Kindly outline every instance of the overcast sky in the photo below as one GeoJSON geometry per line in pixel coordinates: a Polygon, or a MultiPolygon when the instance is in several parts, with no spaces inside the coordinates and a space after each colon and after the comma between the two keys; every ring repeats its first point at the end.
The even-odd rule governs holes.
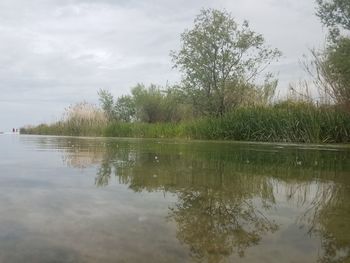
{"type": "Polygon", "coordinates": [[[279,49],[284,53],[279,63],[273,66],[270,70],[279,73],[281,95],[287,88],[288,83],[297,81],[304,75],[299,63],[302,54],[307,54],[310,47],[322,47],[325,39],[325,32],[315,14],[315,0],[151,0],[0,0],[0,131],[5,131],[28,124],[35,124],[55,121],[60,117],[65,107],[73,103],[85,100],[92,103],[98,103],[97,89],[108,89],[116,96],[128,93],[132,86],[140,82],[162,84],[179,82],[180,76],[172,67],[168,52],[179,47],[180,34],[187,28],[191,27],[194,18],[202,8],[224,8],[231,13],[238,23],[248,19],[252,29],[259,33],[263,34],[268,44],[279,49]]]}

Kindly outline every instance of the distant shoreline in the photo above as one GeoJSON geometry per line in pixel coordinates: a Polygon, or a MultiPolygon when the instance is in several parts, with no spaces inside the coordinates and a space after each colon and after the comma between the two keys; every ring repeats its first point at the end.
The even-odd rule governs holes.
{"type": "Polygon", "coordinates": [[[1,135],[18,135],[21,133],[19,132],[0,132],[1,135]]]}

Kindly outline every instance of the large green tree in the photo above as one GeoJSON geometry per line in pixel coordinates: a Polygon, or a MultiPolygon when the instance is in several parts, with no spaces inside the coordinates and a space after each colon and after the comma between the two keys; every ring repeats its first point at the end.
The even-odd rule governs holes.
{"type": "Polygon", "coordinates": [[[340,30],[350,30],[350,0],[316,0],[318,4],[317,14],[320,18],[322,23],[329,28],[332,37],[337,38],[340,34],[340,30]]]}
{"type": "Polygon", "coordinates": [[[311,66],[307,68],[308,72],[314,77],[314,81],[317,87],[333,100],[333,102],[350,110],[350,38],[346,34],[350,32],[350,0],[316,0],[317,4],[317,16],[319,16],[323,25],[325,25],[329,30],[330,34],[330,38],[326,49],[318,52],[313,50],[312,54],[314,59],[311,64],[311,66]]]}
{"type": "Polygon", "coordinates": [[[345,108],[350,111],[350,38],[345,38],[343,37],[338,39],[336,43],[330,46],[326,52],[325,59],[322,63],[323,76],[328,84],[328,89],[325,89],[335,102],[341,105],[345,108]]]}
{"type": "Polygon", "coordinates": [[[265,69],[267,65],[280,56],[280,52],[265,45],[264,39],[262,35],[254,32],[250,29],[247,20],[240,27],[235,21],[228,12],[212,9],[206,9],[201,11],[194,21],[194,25],[192,29],[185,31],[181,36],[181,47],[179,51],[172,51],[171,55],[174,63],[174,67],[178,68],[183,74],[183,85],[185,93],[191,98],[195,109],[202,114],[221,116],[231,107],[227,98],[231,98],[233,93],[243,87],[251,87],[251,85],[257,78],[261,78],[261,74],[265,69]]]}

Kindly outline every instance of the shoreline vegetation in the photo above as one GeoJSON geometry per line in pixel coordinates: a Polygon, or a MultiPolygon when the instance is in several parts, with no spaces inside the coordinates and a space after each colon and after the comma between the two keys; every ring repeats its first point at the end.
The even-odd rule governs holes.
{"type": "Polygon", "coordinates": [[[165,122],[152,123],[138,122],[120,122],[114,121],[110,122],[105,119],[90,118],[74,116],[69,119],[51,124],[43,124],[33,127],[21,128],[21,134],[55,135],[74,136],[121,137],[198,139],[272,142],[315,143],[350,143],[350,114],[333,106],[327,106],[317,107],[309,104],[299,103],[287,104],[285,103],[272,106],[241,107],[221,117],[215,118],[203,118],[196,120],[175,123],[165,122]]]}
{"type": "Polygon", "coordinates": [[[33,127],[28,126],[21,128],[20,133],[26,134],[84,136],[197,139],[274,142],[313,143],[350,143],[350,37],[339,33],[350,32],[350,26],[341,19],[331,20],[336,16],[346,17],[346,12],[340,12],[350,4],[341,5],[337,2],[333,2],[334,8],[322,0],[318,0],[318,14],[322,23],[329,28],[329,39],[325,50],[311,50],[311,60],[304,63],[304,68],[311,78],[310,82],[302,81],[297,85],[289,87],[290,95],[283,101],[276,101],[275,91],[279,80],[272,73],[267,71],[268,66],[277,61],[282,53],[266,44],[262,35],[251,30],[247,21],[238,25],[229,12],[212,9],[203,9],[195,19],[192,29],[185,30],[180,39],[180,49],[170,53],[174,68],[178,69],[183,76],[180,83],[163,87],[152,84],[148,86],[139,83],[131,89],[130,95],[124,95],[115,99],[110,91],[100,89],[98,93],[100,103],[100,107],[84,102],[77,103],[66,109],[61,120],[51,124],[43,124],[33,127]],[[334,15],[333,10],[338,10],[334,15]]]}

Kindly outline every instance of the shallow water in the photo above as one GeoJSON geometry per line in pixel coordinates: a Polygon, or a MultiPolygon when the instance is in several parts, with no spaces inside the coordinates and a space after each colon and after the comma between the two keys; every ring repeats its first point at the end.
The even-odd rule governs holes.
{"type": "Polygon", "coordinates": [[[194,142],[170,140],[103,139],[7,135],[0,135],[0,262],[217,262],[350,262],[350,147],[313,145],[261,144],[222,142],[194,142]]]}

